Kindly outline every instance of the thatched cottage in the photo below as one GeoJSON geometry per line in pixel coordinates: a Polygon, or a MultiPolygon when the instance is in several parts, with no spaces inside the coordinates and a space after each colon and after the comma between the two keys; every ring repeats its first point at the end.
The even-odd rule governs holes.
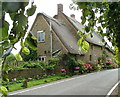
{"type": "MultiPolygon", "coordinates": [[[[99,57],[102,57],[103,48],[101,47],[105,44],[102,41],[102,37],[97,34],[99,33],[93,32],[92,33],[93,37],[89,36],[86,39],[86,41],[88,41],[90,45],[89,51],[86,53],[83,52],[79,50],[79,45],[78,47],[77,42],[79,38],[78,34],[77,36],[77,31],[81,31],[84,32],[82,28],[85,27],[77,21],[74,14],[71,15],[71,17],[66,16],[63,12],[63,6],[62,4],[58,4],[58,14],[53,17],[51,17],[47,15],[44,13],[38,13],[34,22],[31,28],[30,32],[36,37],[37,37],[37,48],[38,46],[37,52],[39,59],[43,61],[46,61],[53,56],[54,56],[59,53],[60,54],[69,54],[79,60],[82,60],[86,62],[93,62],[97,63],[99,57]]],[[[105,50],[107,55],[110,57],[114,56],[113,55],[112,51],[111,51],[109,46],[107,45],[105,50]]]]}

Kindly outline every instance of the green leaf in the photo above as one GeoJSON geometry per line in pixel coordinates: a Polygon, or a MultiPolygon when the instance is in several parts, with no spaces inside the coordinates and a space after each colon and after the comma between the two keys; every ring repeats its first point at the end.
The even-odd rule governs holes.
{"type": "Polygon", "coordinates": [[[85,53],[88,51],[89,47],[89,43],[87,41],[83,41],[82,49],[83,49],[85,53]]]}
{"type": "Polygon", "coordinates": [[[22,61],[23,60],[20,54],[16,54],[15,57],[17,61],[22,61]]]}
{"type": "Polygon", "coordinates": [[[33,40],[37,40],[37,38],[33,36],[31,37],[33,40]]]}
{"type": "Polygon", "coordinates": [[[36,50],[37,48],[35,44],[34,45],[34,41],[29,40],[31,39],[26,38],[25,43],[28,44],[31,49],[36,50]]]}
{"type": "Polygon", "coordinates": [[[22,51],[24,54],[29,55],[30,54],[30,50],[26,47],[24,47],[22,51]]]}
{"type": "Polygon", "coordinates": [[[2,30],[0,27],[0,29],[2,32],[2,40],[9,38],[8,37],[9,24],[7,21],[4,21],[2,30]]]}
{"type": "Polygon", "coordinates": [[[82,21],[82,25],[83,24],[86,22],[86,18],[83,16],[81,17],[82,21]]]}
{"type": "Polygon", "coordinates": [[[101,31],[102,30],[100,26],[98,27],[98,31],[101,31]]]}
{"type": "Polygon", "coordinates": [[[26,7],[29,3],[30,2],[24,2],[23,6],[26,7]]]}
{"type": "MultiPolygon", "coordinates": [[[[14,29],[17,33],[22,32],[24,31],[23,26],[20,22],[19,24],[16,24],[14,29]]],[[[24,26],[25,26],[25,25],[24,24],[24,26]]]]}
{"type": "Polygon", "coordinates": [[[20,42],[22,48],[26,47],[25,46],[23,41],[20,42]]]}
{"type": "Polygon", "coordinates": [[[90,31],[90,27],[88,26],[86,26],[85,29],[86,32],[89,32],[90,31]]]}
{"type": "Polygon", "coordinates": [[[79,2],[77,3],[79,6],[79,8],[83,9],[87,7],[86,4],[86,2],[79,2]]]}
{"type": "Polygon", "coordinates": [[[28,19],[25,15],[21,13],[17,18],[18,22],[18,24],[22,26],[26,26],[28,19]]]}
{"type": "Polygon", "coordinates": [[[16,12],[19,10],[21,5],[20,2],[4,2],[3,4],[3,8],[5,11],[9,13],[16,12]]]}
{"type": "Polygon", "coordinates": [[[3,48],[4,47],[0,46],[0,57],[2,57],[3,53],[3,48]]]}
{"type": "Polygon", "coordinates": [[[86,33],[88,34],[83,35],[83,39],[84,39],[92,34],[90,33],[86,33]]]}
{"type": "Polygon", "coordinates": [[[13,44],[19,41],[19,37],[18,34],[15,38],[11,39],[10,40],[10,44],[13,44]]]}
{"type": "Polygon", "coordinates": [[[83,9],[82,13],[83,11],[83,16],[85,16],[85,17],[89,15],[90,15],[91,12],[87,9],[83,9]]]}
{"type": "Polygon", "coordinates": [[[16,13],[9,13],[10,16],[13,21],[15,18],[16,13]]]}
{"type": "Polygon", "coordinates": [[[9,46],[9,42],[8,41],[4,41],[4,42],[0,44],[1,45],[4,47],[5,47],[9,46]]]}
{"type": "Polygon", "coordinates": [[[0,89],[3,95],[6,96],[8,95],[8,91],[6,87],[2,86],[1,85],[0,89]]]}
{"type": "Polygon", "coordinates": [[[82,37],[78,40],[77,44],[80,46],[82,46],[83,37],[82,37]]]}
{"type": "Polygon", "coordinates": [[[4,64],[3,69],[2,70],[6,72],[7,74],[10,69],[9,65],[8,64],[4,64]]]}
{"type": "Polygon", "coordinates": [[[27,45],[33,50],[37,50],[37,40],[34,38],[33,37],[31,33],[29,33],[29,34],[25,40],[25,44],[29,44],[27,45]]]}
{"type": "Polygon", "coordinates": [[[36,6],[34,5],[33,4],[32,8],[27,9],[27,14],[28,16],[32,16],[34,14],[36,10],[36,6]]]}
{"type": "Polygon", "coordinates": [[[102,27],[105,28],[106,26],[106,24],[102,24],[102,27]]]}

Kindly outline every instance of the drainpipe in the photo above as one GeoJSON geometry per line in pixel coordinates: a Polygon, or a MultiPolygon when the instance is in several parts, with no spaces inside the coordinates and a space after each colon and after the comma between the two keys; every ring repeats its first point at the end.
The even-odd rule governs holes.
{"type": "Polygon", "coordinates": [[[50,21],[50,43],[51,55],[51,59],[52,57],[52,25],[50,21]]]}

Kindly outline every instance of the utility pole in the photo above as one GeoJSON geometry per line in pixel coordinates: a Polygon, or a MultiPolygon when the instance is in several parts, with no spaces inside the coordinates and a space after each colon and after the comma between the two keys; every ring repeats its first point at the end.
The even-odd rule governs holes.
{"type": "Polygon", "coordinates": [[[52,59],[52,25],[50,20],[50,47],[51,51],[50,49],[51,57],[52,59]]]}

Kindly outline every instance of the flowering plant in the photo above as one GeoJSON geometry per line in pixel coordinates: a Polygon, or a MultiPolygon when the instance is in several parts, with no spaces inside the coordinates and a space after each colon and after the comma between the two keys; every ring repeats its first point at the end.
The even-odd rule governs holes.
{"type": "Polygon", "coordinates": [[[78,66],[73,68],[76,70],[79,70],[81,68],[78,66]]]}
{"type": "Polygon", "coordinates": [[[18,79],[14,78],[13,77],[12,81],[16,81],[18,79]]]}
{"type": "Polygon", "coordinates": [[[83,71],[84,71],[86,67],[85,64],[86,63],[79,63],[80,65],[80,70],[83,71]]]}
{"type": "Polygon", "coordinates": [[[59,70],[62,72],[66,72],[66,70],[64,69],[59,70]]]}
{"type": "Polygon", "coordinates": [[[110,66],[111,64],[112,66],[112,59],[110,58],[108,58],[106,62],[106,65],[110,66]]]}

